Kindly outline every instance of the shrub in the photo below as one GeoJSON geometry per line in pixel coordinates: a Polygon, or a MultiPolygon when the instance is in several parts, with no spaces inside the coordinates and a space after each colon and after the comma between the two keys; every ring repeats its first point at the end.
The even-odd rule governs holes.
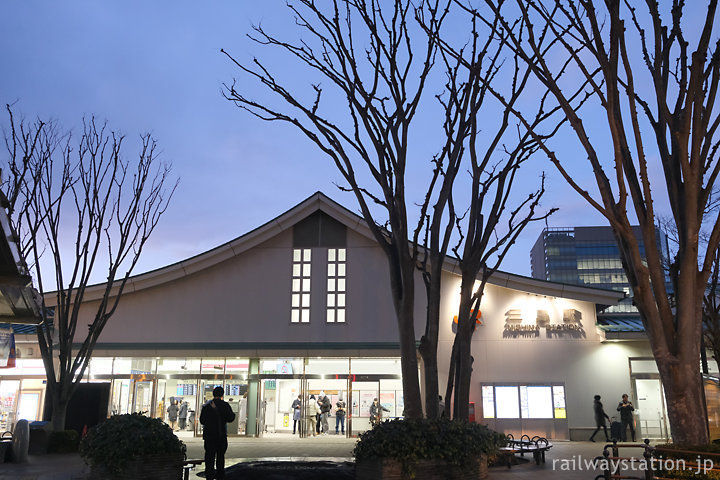
{"type": "Polygon", "coordinates": [[[440,460],[463,467],[477,460],[481,454],[492,455],[506,441],[504,435],[494,431],[483,425],[462,421],[442,419],[433,420],[425,419],[399,419],[381,423],[371,430],[361,434],[353,452],[357,461],[375,458],[389,458],[401,462],[404,472],[413,476],[412,466],[417,460],[426,459],[440,460]]]}
{"type": "Polygon", "coordinates": [[[80,436],[78,432],[74,430],[66,430],[62,431],[54,431],[50,433],[48,440],[48,453],[68,453],[77,452],[78,450],[80,440],[80,436]]]}
{"type": "Polygon", "coordinates": [[[185,446],[173,432],[171,428],[160,419],[147,417],[138,413],[112,416],[106,421],[91,428],[80,444],[80,454],[90,466],[100,465],[112,473],[121,473],[126,463],[136,457],[147,455],[181,453],[185,451],[185,446]]]}

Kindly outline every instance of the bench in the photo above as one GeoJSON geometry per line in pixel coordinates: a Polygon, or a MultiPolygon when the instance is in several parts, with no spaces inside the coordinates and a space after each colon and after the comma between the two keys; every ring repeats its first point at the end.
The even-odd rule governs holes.
{"type": "Polygon", "coordinates": [[[537,465],[545,462],[545,452],[554,446],[544,437],[535,436],[531,438],[527,435],[522,435],[518,441],[511,434],[507,434],[507,445],[504,450],[509,453],[510,450],[516,450],[512,453],[519,453],[523,458],[525,453],[533,453],[533,458],[537,465]]]}
{"type": "Polygon", "coordinates": [[[183,463],[183,476],[184,480],[189,480],[190,471],[196,467],[204,463],[204,459],[186,459],[183,463]]]}

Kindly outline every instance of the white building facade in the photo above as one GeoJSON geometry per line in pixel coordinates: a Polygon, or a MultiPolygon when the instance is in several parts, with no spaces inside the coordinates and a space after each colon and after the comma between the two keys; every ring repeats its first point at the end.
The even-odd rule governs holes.
{"type": "MultiPolygon", "coordinates": [[[[293,433],[292,400],[323,392],[335,402],[341,398],[348,404],[346,435],[355,435],[369,428],[369,405],[376,396],[389,411],[386,417],[400,417],[403,410],[398,337],[385,257],[362,219],[318,192],[292,209],[245,235],[203,254],[130,279],[117,310],[100,337],[85,381],[108,385],[107,414],[135,412],[165,418],[171,402],[188,402],[189,415],[182,435],[199,435],[196,413],[218,384],[239,416],[228,432],[237,436],[293,433]]],[[[635,398],[641,435],[657,438],[668,436],[660,385],[648,343],[642,334],[603,332],[596,327],[597,308],[618,302],[621,293],[553,283],[499,272],[486,287],[480,321],[471,344],[474,359],[471,392],[476,420],[507,433],[537,435],[560,439],[587,439],[594,426],[592,396],[600,394],[610,416],[624,392],[635,398]]],[[[18,336],[18,366],[0,372],[0,422],[9,426],[21,416],[32,416],[33,407],[22,399],[27,392],[40,392],[35,417],[41,416],[43,371],[34,335],[18,336]]],[[[445,387],[459,297],[459,278],[450,259],[444,272],[439,349],[440,389],[445,387]]],[[[424,331],[425,311],[424,287],[418,274],[415,315],[417,340],[424,331]]],[[[102,286],[90,287],[79,324],[89,323],[102,291],[102,286]]]]}

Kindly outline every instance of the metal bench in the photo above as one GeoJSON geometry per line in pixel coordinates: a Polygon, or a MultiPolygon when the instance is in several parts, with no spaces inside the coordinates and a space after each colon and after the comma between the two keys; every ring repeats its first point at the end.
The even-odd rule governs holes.
{"type": "Polygon", "coordinates": [[[545,453],[553,446],[545,437],[535,436],[531,438],[527,435],[522,435],[518,441],[511,434],[507,434],[507,445],[504,450],[507,452],[514,449],[513,453],[519,453],[523,458],[525,453],[533,453],[533,458],[537,465],[545,462],[545,453]]]}
{"type": "Polygon", "coordinates": [[[183,463],[183,476],[184,480],[189,480],[190,471],[194,469],[195,467],[200,465],[204,463],[204,459],[186,459],[183,463]]]}

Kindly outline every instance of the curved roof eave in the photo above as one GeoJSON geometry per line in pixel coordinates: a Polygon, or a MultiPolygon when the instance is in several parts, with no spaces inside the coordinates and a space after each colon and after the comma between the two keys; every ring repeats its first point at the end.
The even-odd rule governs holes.
{"type": "MultiPolygon", "coordinates": [[[[619,291],[602,289],[577,285],[560,283],[525,276],[502,271],[497,271],[489,278],[488,283],[497,286],[542,295],[567,298],[591,302],[604,305],[614,305],[625,297],[625,293],[619,291]]],[[[459,260],[448,256],[445,261],[444,270],[460,276],[459,260]]]]}
{"type": "MultiPolygon", "coordinates": [[[[212,249],[189,258],[157,269],[130,277],[125,286],[124,293],[134,292],[163,284],[211,267],[221,262],[238,255],[264,242],[286,230],[316,211],[320,210],[359,234],[373,241],[375,238],[362,217],[344,207],[321,192],[316,192],[303,201],[271,220],[249,232],[212,249]]],[[[551,282],[500,271],[496,271],[489,280],[492,285],[544,295],[570,298],[602,304],[614,304],[624,297],[624,293],[613,291],[551,282]]],[[[86,287],[85,301],[100,300],[104,291],[104,283],[86,287]]],[[[458,260],[452,257],[446,257],[444,269],[450,273],[459,274],[458,260]]],[[[50,292],[45,296],[49,306],[53,304],[54,295],[50,292]]]]}

